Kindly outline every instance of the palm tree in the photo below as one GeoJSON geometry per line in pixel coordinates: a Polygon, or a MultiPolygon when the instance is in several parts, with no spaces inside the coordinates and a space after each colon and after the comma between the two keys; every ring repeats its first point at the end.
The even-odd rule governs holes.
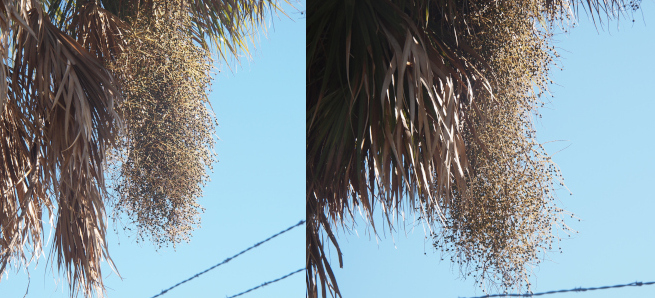
{"type": "Polygon", "coordinates": [[[201,209],[196,200],[206,179],[206,167],[213,163],[213,117],[207,106],[206,90],[209,84],[212,48],[227,62],[243,50],[246,54],[254,32],[264,24],[266,15],[279,10],[277,0],[249,0],[227,1],[212,0],[116,1],[33,0],[21,1],[3,0],[0,6],[0,212],[0,275],[10,268],[26,267],[42,252],[43,218],[46,212],[55,230],[51,255],[68,278],[72,296],[81,291],[87,296],[104,294],[100,264],[104,259],[112,266],[105,239],[106,227],[106,204],[114,205],[116,210],[125,212],[136,225],[140,236],[161,245],[185,240],[198,222],[201,209]]]}
{"type": "Polygon", "coordinates": [[[341,296],[330,262],[326,256],[326,245],[333,245],[338,254],[339,265],[343,266],[335,231],[353,220],[354,209],[361,209],[375,234],[374,208],[379,205],[390,230],[394,228],[395,218],[416,214],[429,228],[435,246],[451,253],[454,261],[466,266],[480,284],[506,290],[529,287],[527,265],[540,263],[539,256],[550,249],[558,227],[569,231],[562,218],[566,212],[554,206],[554,191],[561,178],[557,167],[536,140],[532,120],[548,91],[548,73],[557,56],[552,45],[552,33],[559,27],[566,28],[581,6],[600,22],[633,10],[636,1],[453,1],[340,0],[336,1],[311,1],[308,6],[307,45],[307,290],[310,297],[326,296],[328,292],[341,296]]]}

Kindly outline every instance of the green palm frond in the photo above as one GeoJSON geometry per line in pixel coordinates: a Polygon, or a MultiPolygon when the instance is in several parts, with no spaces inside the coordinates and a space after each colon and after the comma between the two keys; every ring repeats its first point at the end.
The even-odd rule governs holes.
{"type": "Polygon", "coordinates": [[[203,47],[208,48],[213,45],[223,59],[228,60],[229,55],[236,55],[241,51],[249,54],[249,48],[248,44],[255,42],[255,35],[258,29],[265,29],[266,21],[266,17],[272,13],[283,12],[279,6],[278,1],[270,0],[251,0],[233,1],[211,0],[189,0],[191,17],[193,25],[192,33],[203,47]]]}

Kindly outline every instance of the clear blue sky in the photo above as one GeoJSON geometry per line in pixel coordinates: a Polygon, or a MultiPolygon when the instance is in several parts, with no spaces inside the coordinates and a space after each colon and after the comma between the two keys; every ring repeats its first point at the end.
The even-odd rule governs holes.
{"type": "MultiPolygon", "coordinates": [[[[622,20],[618,31],[616,21],[599,33],[584,14],[579,25],[569,33],[556,36],[564,71],[555,70],[552,77],[557,85],[552,86],[552,104],[542,111],[543,117],[536,125],[540,142],[566,140],[549,144],[546,149],[551,153],[570,146],[552,157],[562,170],[566,184],[573,194],[564,191],[559,193],[560,205],[580,217],[583,221],[570,223],[580,234],[562,241],[563,253],[551,252],[548,260],[533,272],[533,292],[582,287],[620,284],[638,281],[655,281],[655,215],[655,195],[652,188],[655,180],[654,133],[655,98],[653,94],[655,61],[653,54],[655,46],[655,6],[652,1],[643,1],[643,19],[639,11],[635,22],[622,20]]],[[[344,297],[418,297],[451,298],[484,295],[471,279],[459,279],[459,268],[448,261],[440,261],[440,253],[431,249],[431,241],[425,241],[421,225],[406,237],[403,230],[394,234],[395,245],[389,234],[378,243],[365,234],[363,221],[358,219],[358,234],[339,233],[339,238],[345,264],[343,269],[336,268],[335,273],[344,297]]],[[[655,285],[649,286],[542,296],[551,298],[655,297],[655,285]]],[[[337,264],[336,254],[332,252],[333,264],[337,264]]]]}
{"type": "MultiPolygon", "coordinates": [[[[176,252],[172,248],[157,250],[148,243],[140,245],[121,231],[116,235],[110,227],[108,231],[110,253],[123,278],[122,282],[106,266],[103,270],[108,297],[150,297],[179,282],[304,219],[305,211],[305,16],[285,6],[291,18],[275,17],[266,37],[262,36],[250,63],[245,58],[233,73],[224,65],[214,81],[210,99],[219,121],[217,132],[220,139],[215,146],[219,161],[216,165],[200,202],[207,210],[202,216],[202,227],[195,231],[190,243],[178,245],[176,252]]],[[[303,225],[161,296],[165,298],[186,297],[224,297],[236,294],[267,281],[275,279],[305,266],[305,229],[303,225]]],[[[46,258],[41,258],[37,269],[31,268],[31,281],[28,297],[67,297],[67,281],[58,275],[59,283],[54,284],[51,266],[45,272],[46,258]]],[[[302,272],[280,281],[240,297],[305,297],[305,278],[302,272]]],[[[8,279],[5,275],[0,283],[0,298],[23,297],[27,284],[27,274],[10,272],[8,279]]],[[[305,10],[305,0],[295,7],[305,10]]]]}

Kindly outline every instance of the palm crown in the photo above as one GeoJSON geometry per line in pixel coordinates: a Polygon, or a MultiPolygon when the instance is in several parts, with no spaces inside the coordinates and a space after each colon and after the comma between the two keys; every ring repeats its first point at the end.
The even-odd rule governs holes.
{"type": "Polygon", "coordinates": [[[558,26],[565,27],[581,6],[602,22],[600,16],[615,17],[634,8],[621,1],[394,1],[343,0],[339,1],[311,1],[308,7],[307,48],[307,285],[309,297],[326,296],[327,290],[340,295],[324,244],[332,244],[342,260],[334,230],[352,220],[355,208],[359,208],[377,234],[373,213],[375,206],[380,205],[389,228],[394,226],[394,218],[416,213],[427,225],[436,246],[452,253],[453,261],[466,265],[480,283],[507,289],[529,286],[527,265],[539,263],[539,256],[552,246],[555,228],[568,229],[561,218],[564,211],[554,206],[554,191],[561,178],[558,170],[536,139],[532,119],[548,86],[548,71],[557,55],[552,46],[551,35],[558,26]]]}
{"type": "Polygon", "coordinates": [[[206,180],[206,169],[215,160],[212,152],[214,119],[207,105],[206,91],[209,86],[212,48],[224,61],[244,51],[267,14],[278,10],[277,1],[269,0],[220,1],[216,0],[113,1],[35,0],[17,1],[3,0],[0,6],[0,192],[0,276],[8,268],[25,266],[42,251],[43,215],[47,213],[55,229],[52,253],[60,269],[67,273],[72,295],[82,290],[86,296],[104,293],[99,263],[104,259],[112,265],[105,240],[106,220],[105,204],[114,204],[117,211],[124,211],[137,227],[139,238],[149,238],[160,246],[185,240],[198,221],[201,208],[196,201],[206,180]]]}

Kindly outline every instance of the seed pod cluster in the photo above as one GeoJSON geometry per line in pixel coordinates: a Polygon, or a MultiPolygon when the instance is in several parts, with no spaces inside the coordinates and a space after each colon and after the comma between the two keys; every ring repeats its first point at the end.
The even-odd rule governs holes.
{"type": "Polygon", "coordinates": [[[549,14],[548,9],[541,1],[497,1],[471,11],[467,18],[470,30],[466,40],[489,66],[481,67],[493,90],[493,95],[482,89],[477,102],[477,109],[469,109],[466,116],[473,125],[462,127],[467,143],[466,151],[472,170],[466,188],[449,206],[446,228],[434,235],[435,245],[461,266],[465,275],[472,275],[484,290],[495,288],[504,292],[529,290],[531,268],[541,262],[545,253],[552,250],[553,243],[559,240],[559,232],[572,233],[562,219],[566,212],[555,205],[555,194],[563,179],[558,169],[536,138],[532,120],[538,115],[537,107],[542,106],[541,96],[547,91],[549,69],[557,56],[552,45],[551,27],[540,27],[544,19],[567,19],[569,15],[557,16],[549,14]]]}
{"type": "Polygon", "coordinates": [[[207,170],[216,158],[213,152],[214,118],[208,107],[207,90],[210,84],[210,53],[192,41],[188,33],[191,27],[189,15],[185,4],[171,1],[164,4],[155,3],[143,10],[131,22],[131,30],[126,38],[129,49],[112,64],[111,68],[122,81],[124,88],[124,101],[121,107],[125,122],[125,132],[121,151],[115,153],[115,176],[113,188],[117,198],[115,212],[124,212],[136,227],[139,240],[147,238],[160,247],[170,243],[175,244],[188,239],[193,228],[199,224],[199,214],[203,210],[196,201],[202,194],[202,187],[208,180],[207,170]]]}

